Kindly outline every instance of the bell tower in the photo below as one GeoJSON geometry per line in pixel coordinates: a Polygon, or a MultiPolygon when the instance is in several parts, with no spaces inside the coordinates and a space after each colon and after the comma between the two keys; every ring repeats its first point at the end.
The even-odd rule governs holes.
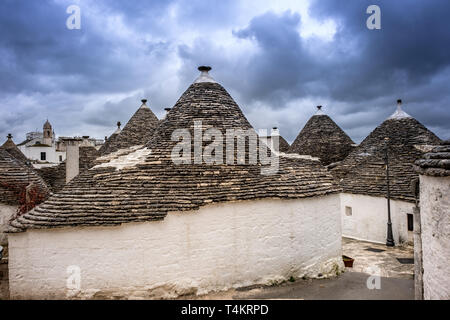
{"type": "Polygon", "coordinates": [[[53,142],[53,132],[52,127],[48,120],[43,124],[43,143],[48,145],[51,146],[53,142]]]}

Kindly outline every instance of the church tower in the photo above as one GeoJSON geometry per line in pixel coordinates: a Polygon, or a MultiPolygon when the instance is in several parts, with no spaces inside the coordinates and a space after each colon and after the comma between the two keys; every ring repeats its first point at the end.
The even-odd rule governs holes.
{"type": "Polygon", "coordinates": [[[53,132],[52,127],[48,120],[43,124],[43,144],[45,144],[51,146],[52,146],[53,140],[53,132]]]}

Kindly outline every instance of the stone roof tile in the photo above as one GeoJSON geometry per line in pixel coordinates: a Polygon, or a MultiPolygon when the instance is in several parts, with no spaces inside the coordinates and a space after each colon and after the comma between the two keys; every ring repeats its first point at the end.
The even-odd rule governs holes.
{"type": "Polygon", "coordinates": [[[310,118],[293,143],[290,147],[288,152],[311,156],[320,158],[321,162],[326,166],[333,163],[343,160],[353,149],[354,143],[348,135],[327,115],[318,107],[319,109],[315,115],[310,118]]]}
{"type": "Polygon", "coordinates": [[[38,174],[18,160],[14,158],[4,149],[0,148],[0,203],[11,205],[18,205],[20,200],[19,195],[17,191],[26,187],[31,183],[46,197],[50,194],[49,190],[46,184],[38,174]]]}
{"type": "Polygon", "coordinates": [[[27,164],[27,159],[26,157],[20,150],[13,141],[12,138],[11,134],[10,134],[7,136],[7,140],[0,148],[2,148],[8,152],[12,157],[20,161],[25,164],[26,162],[27,164]]]}
{"type": "Polygon", "coordinates": [[[120,149],[125,149],[132,146],[145,144],[149,140],[153,133],[160,123],[158,119],[148,106],[146,104],[146,100],[143,100],[143,103],[120,132],[114,132],[107,140],[103,146],[99,150],[101,155],[105,155],[120,149]]]}
{"type": "Polygon", "coordinates": [[[362,143],[330,171],[339,179],[344,192],[351,193],[385,197],[386,191],[385,147],[388,143],[388,152],[390,176],[390,192],[393,199],[409,201],[414,201],[414,196],[411,191],[410,184],[417,175],[413,168],[414,162],[435,145],[439,144],[441,140],[414,118],[410,116],[403,116],[399,117],[390,117],[386,120],[367,136],[362,143]]]}
{"type": "Polygon", "coordinates": [[[450,140],[445,140],[447,141],[443,141],[441,145],[433,148],[431,152],[427,153],[421,158],[415,162],[415,167],[416,171],[420,174],[432,176],[450,176],[450,140]]]}
{"type": "MultiPolygon", "coordinates": [[[[204,164],[175,164],[171,158],[172,151],[178,141],[172,141],[172,133],[177,129],[187,129],[193,137],[194,121],[202,120],[202,132],[209,128],[215,128],[224,134],[227,129],[253,129],[238,106],[227,92],[220,84],[210,81],[202,81],[193,84],[186,90],[167,115],[146,145],[114,157],[78,175],[60,191],[43,204],[12,222],[10,232],[20,232],[30,228],[46,228],[80,226],[115,225],[130,222],[161,220],[171,211],[195,210],[202,206],[220,202],[272,198],[291,199],[321,196],[338,192],[339,188],[332,177],[319,161],[301,158],[295,159],[279,157],[279,169],[274,175],[262,175],[261,168],[265,166],[259,161],[255,164],[204,164]]],[[[190,155],[194,155],[193,141],[190,155]]],[[[245,158],[249,159],[249,153],[245,152],[245,158]]]]}

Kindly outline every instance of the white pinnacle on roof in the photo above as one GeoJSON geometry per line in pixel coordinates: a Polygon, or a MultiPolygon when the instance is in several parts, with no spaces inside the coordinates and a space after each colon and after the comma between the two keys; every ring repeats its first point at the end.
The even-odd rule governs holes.
{"type": "Polygon", "coordinates": [[[140,107],[141,108],[150,108],[146,105],[147,99],[143,99],[141,100],[142,104],[140,107]]]}
{"type": "Polygon", "coordinates": [[[317,112],[313,115],[326,115],[322,110],[322,106],[317,106],[317,112]]]}
{"type": "Polygon", "coordinates": [[[211,67],[207,66],[201,66],[197,69],[202,72],[201,73],[199,77],[193,82],[196,83],[206,83],[204,82],[216,83],[216,81],[210,76],[208,72],[211,70],[211,67]]]}
{"type": "Polygon", "coordinates": [[[119,134],[121,131],[121,127],[120,129],[121,123],[119,122],[121,121],[117,122],[117,127],[118,127],[114,133],[112,134],[119,134]]]}
{"type": "Polygon", "coordinates": [[[405,118],[412,118],[410,115],[403,111],[401,107],[402,103],[402,100],[398,99],[400,100],[397,100],[397,109],[391,116],[387,118],[388,120],[391,119],[397,120],[405,118]]]}

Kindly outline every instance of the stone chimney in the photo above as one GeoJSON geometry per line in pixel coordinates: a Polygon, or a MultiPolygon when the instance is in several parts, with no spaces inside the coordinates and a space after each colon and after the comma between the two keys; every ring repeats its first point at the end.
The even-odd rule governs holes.
{"type": "Polygon", "coordinates": [[[280,135],[279,130],[277,127],[273,127],[271,131],[271,136],[278,136],[280,135]]]}
{"type": "Polygon", "coordinates": [[[279,141],[280,133],[278,127],[273,127],[271,131],[270,144],[271,151],[272,150],[279,152],[279,141]]]}
{"type": "Polygon", "coordinates": [[[165,112],[164,118],[166,118],[168,113],[170,112],[171,108],[164,108],[165,112]]]}
{"type": "Polygon", "coordinates": [[[73,178],[79,174],[79,146],[83,139],[77,138],[64,138],[63,140],[66,146],[66,183],[70,182],[73,178]]]}

